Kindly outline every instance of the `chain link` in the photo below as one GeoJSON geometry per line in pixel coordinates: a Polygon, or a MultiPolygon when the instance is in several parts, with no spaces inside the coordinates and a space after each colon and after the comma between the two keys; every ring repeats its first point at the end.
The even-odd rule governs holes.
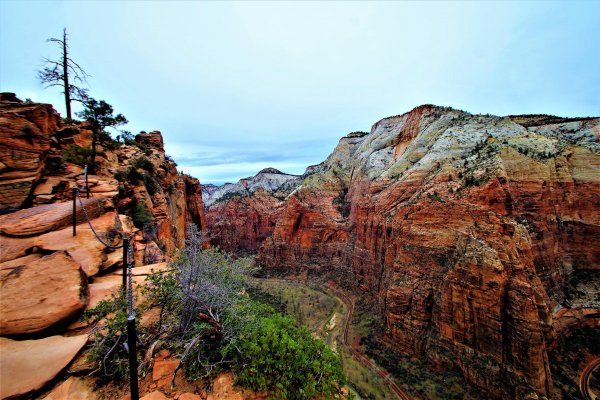
{"type": "Polygon", "coordinates": [[[129,241],[128,250],[128,266],[127,264],[128,270],[128,310],[129,318],[134,318],[133,295],[133,276],[132,271],[134,262],[133,255],[133,249],[131,241],[129,241]]]}
{"type": "MultiPolygon", "coordinates": [[[[129,241],[127,251],[127,264],[128,276],[127,291],[128,301],[127,308],[129,318],[134,318],[133,289],[133,275],[132,270],[134,265],[132,241],[129,241]]],[[[118,246],[114,246],[107,243],[98,235],[92,224],[86,209],[83,204],[80,194],[80,190],[76,187],[75,192],[88,225],[98,241],[108,248],[115,249],[123,248],[124,243],[118,246]]]]}
{"type": "Polygon", "coordinates": [[[75,191],[81,207],[83,211],[86,220],[97,240],[102,243],[105,247],[112,249],[119,249],[123,247],[123,244],[116,246],[111,245],[105,242],[98,234],[94,228],[92,224],[88,214],[83,204],[83,202],[80,195],[80,191],[81,190],[77,189],[75,191]]]}
{"type": "Polygon", "coordinates": [[[87,185],[86,185],[88,180],[87,175],[87,165],[85,165],[84,168],[84,176],[82,185],[81,189],[78,189],[78,191],[82,191],[87,190],[87,185]]]}

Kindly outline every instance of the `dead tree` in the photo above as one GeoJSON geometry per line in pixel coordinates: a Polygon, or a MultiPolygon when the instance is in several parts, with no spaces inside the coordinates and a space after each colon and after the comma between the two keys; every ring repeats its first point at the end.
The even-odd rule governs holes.
{"type": "Polygon", "coordinates": [[[65,98],[65,104],[68,121],[72,119],[71,104],[72,99],[81,101],[87,97],[87,91],[79,86],[75,85],[73,81],[80,85],[86,83],[89,76],[69,55],[69,48],[67,39],[66,28],[63,28],[63,39],[50,38],[46,41],[57,43],[61,49],[61,57],[57,60],[52,60],[48,58],[43,59],[45,65],[42,69],[38,71],[38,77],[42,83],[46,88],[56,86],[63,87],[63,91],[65,98]]]}

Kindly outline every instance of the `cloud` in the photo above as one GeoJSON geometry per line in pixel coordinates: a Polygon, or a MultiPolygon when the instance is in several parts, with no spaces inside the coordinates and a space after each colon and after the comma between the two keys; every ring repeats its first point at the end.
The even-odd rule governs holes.
{"type": "Polygon", "coordinates": [[[44,40],[59,35],[63,26],[69,29],[71,56],[91,74],[90,93],[97,98],[106,100],[131,121],[127,128],[134,132],[162,130],[166,149],[185,170],[205,182],[234,181],[270,166],[291,172],[301,173],[307,165],[322,162],[346,133],[357,130],[366,131],[382,117],[401,114],[423,103],[450,106],[475,113],[506,114],[545,113],[566,116],[596,116],[600,107],[600,61],[599,34],[600,2],[193,2],[34,2],[0,1],[0,86],[3,91],[15,91],[19,96],[49,102],[64,113],[60,90],[43,89],[34,75],[42,57],[56,55],[56,49],[44,40]]]}

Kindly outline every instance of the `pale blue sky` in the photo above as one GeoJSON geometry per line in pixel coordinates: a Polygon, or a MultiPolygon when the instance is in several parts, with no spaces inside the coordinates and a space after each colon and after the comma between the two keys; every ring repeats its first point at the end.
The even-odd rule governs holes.
{"type": "Polygon", "coordinates": [[[0,0],[0,90],[16,92],[20,97],[54,104],[58,111],[65,112],[59,89],[43,89],[35,77],[43,56],[56,57],[58,50],[44,39],[59,36],[64,26],[68,30],[72,55],[91,76],[89,89],[93,97],[106,100],[131,121],[127,128],[136,133],[142,130],[162,130],[167,152],[175,158],[180,168],[207,183],[221,183],[252,175],[264,167],[274,167],[290,173],[302,173],[307,165],[319,163],[332,151],[339,138],[352,131],[369,129],[373,123],[384,117],[403,113],[424,102],[455,107],[475,113],[507,114],[544,113],[565,116],[600,116],[600,1],[533,2],[202,2],[84,1],[44,2],[0,0]]]}

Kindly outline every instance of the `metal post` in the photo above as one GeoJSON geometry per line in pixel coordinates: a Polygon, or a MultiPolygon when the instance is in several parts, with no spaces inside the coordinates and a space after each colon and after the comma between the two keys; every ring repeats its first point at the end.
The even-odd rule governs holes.
{"type": "Polygon", "coordinates": [[[84,180],[86,192],[87,198],[90,198],[90,192],[88,182],[88,168],[86,164],[84,167],[84,180]]]}
{"type": "Polygon", "coordinates": [[[135,315],[129,315],[127,322],[128,341],[129,357],[130,383],[130,388],[131,400],[139,400],[138,382],[137,369],[137,355],[136,340],[135,315]]]}
{"type": "Polygon", "coordinates": [[[130,243],[130,239],[128,237],[124,237],[123,240],[123,257],[122,278],[122,288],[124,296],[126,294],[127,284],[127,279],[128,257],[128,252],[130,243]]]}
{"type": "Polygon", "coordinates": [[[77,220],[76,211],[77,192],[77,188],[73,188],[72,192],[73,196],[73,206],[72,217],[73,231],[72,236],[76,236],[76,226],[77,220]]]}

